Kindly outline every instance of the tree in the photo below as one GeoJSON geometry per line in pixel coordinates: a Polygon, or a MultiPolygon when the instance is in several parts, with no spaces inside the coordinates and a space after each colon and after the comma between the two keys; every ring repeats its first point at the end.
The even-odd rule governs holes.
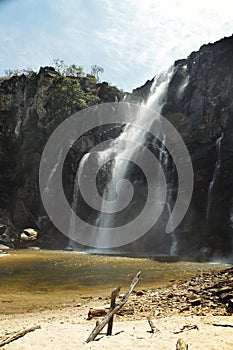
{"type": "Polygon", "coordinates": [[[53,61],[55,70],[62,75],[68,77],[73,77],[80,78],[84,77],[85,73],[84,75],[83,67],[79,66],[75,65],[77,64],[66,65],[63,60],[58,59],[54,59],[53,61]]]}
{"type": "Polygon", "coordinates": [[[99,73],[103,73],[104,71],[105,70],[101,67],[97,65],[92,65],[91,68],[91,75],[94,75],[99,82],[99,73]]]}
{"type": "Polygon", "coordinates": [[[80,78],[84,77],[85,73],[84,75],[83,67],[75,65],[76,64],[71,64],[70,66],[66,66],[65,73],[64,71],[66,77],[67,76],[72,77],[76,77],[80,78]]]}
{"type": "Polygon", "coordinates": [[[54,67],[56,71],[62,75],[63,75],[64,70],[66,66],[63,60],[59,59],[53,59],[54,67]]]}

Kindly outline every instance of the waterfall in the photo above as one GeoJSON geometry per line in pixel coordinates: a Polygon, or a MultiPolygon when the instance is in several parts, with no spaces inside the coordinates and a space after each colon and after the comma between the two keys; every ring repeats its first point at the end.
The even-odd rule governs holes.
{"type": "MultiPolygon", "coordinates": [[[[112,208],[111,212],[114,213],[118,212],[117,201],[113,202],[116,196],[120,191],[124,192],[124,186],[128,186],[130,184],[125,183],[124,179],[126,179],[129,172],[129,161],[135,157],[135,153],[138,152],[138,143],[145,146],[147,135],[139,128],[132,127],[130,123],[128,123],[119,137],[112,142],[110,146],[111,151],[114,156],[114,160],[112,164],[111,172],[108,183],[104,190],[103,197],[104,199],[99,216],[97,217],[96,224],[101,227],[114,227],[114,222],[115,216],[111,214],[107,214],[109,205],[112,204],[112,208]],[[132,147],[121,147],[125,140],[132,140],[132,147]]],[[[166,94],[169,83],[173,74],[173,66],[155,78],[151,88],[150,95],[147,101],[143,105],[144,107],[156,110],[158,117],[166,100],[166,94]]],[[[137,125],[141,123],[146,128],[144,129],[149,130],[155,119],[151,119],[151,114],[146,114],[140,113],[135,116],[137,119],[137,125]]],[[[165,167],[167,167],[168,159],[168,155],[164,144],[162,145],[159,152],[159,161],[161,161],[165,167]]],[[[99,158],[105,158],[105,151],[99,153],[99,158]]],[[[166,135],[163,135],[164,142],[166,142],[166,135]]],[[[98,242],[101,247],[101,236],[98,242]]],[[[110,152],[108,148],[107,152],[110,152]]]]}
{"type": "MultiPolygon", "coordinates": [[[[168,152],[166,148],[166,133],[165,135],[164,133],[161,147],[159,149],[159,162],[163,167],[163,169],[168,179],[169,169],[168,170],[169,163],[169,156],[168,152]]],[[[174,226],[172,218],[172,209],[171,211],[172,203],[172,196],[173,180],[174,168],[174,164],[173,162],[173,167],[171,172],[170,175],[170,185],[168,189],[167,187],[167,193],[166,206],[168,213],[170,219],[171,217],[172,223],[172,228],[174,228],[174,226]]],[[[176,236],[174,230],[171,233],[171,242],[170,255],[174,257],[177,253],[177,241],[176,236]]]]}
{"type": "Polygon", "coordinates": [[[164,133],[163,137],[162,144],[160,148],[159,149],[159,163],[164,166],[164,170],[167,171],[168,165],[168,159],[169,161],[168,153],[166,149],[166,136],[164,133]]]}
{"type": "Polygon", "coordinates": [[[61,147],[61,149],[55,162],[52,168],[51,169],[50,174],[48,178],[47,184],[44,190],[44,195],[50,195],[50,190],[51,184],[53,180],[54,176],[55,175],[62,158],[63,149],[61,147]]]}
{"type": "MultiPolygon", "coordinates": [[[[76,217],[78,207],[80,194],[79,187],[79,183],[80,179],[83,175],[83,172],[84,166],[88,159],[90,155],[90,153],[86,153],[82,158],[80,161],[78,169],[75,177],[73,191],[72,206],[71,204],[72,211],[70,219],[69,232],[68,237],[74,237],[78,229],[75,224],[75,215],[76,217]]],[[[73,244],[71,238],[70,240],[67,249],[73,249],[73,244]]]]}
{"type": "MultiPolygon", "coordinates": [[[[94,206],[90,206],[97,211],[88,216],[87,221],[92,228],[90,234],[99,252],[100,247],[111,247],[112,237],[105,228],[115,228],[124,226],[127,219],[129,223],[138,214],[133,210],[140,210],[140,188],[144,192],[145,185],[137,187],[138,181],[145,181],[135,175],[137,159],[145,157],[147,148],[151,145],[158,150],[157,155],[157,161],[164,172],[169,174],[169,154],[166,147],[166,136],[163,130],[163,126],[161,117],[161,111],[166,101],[168,87],[174,71],[172,66],[168,70],[163,72],[155,78],[150,90],[150,94],[146,102],[141,103],[141,107],[136,111],[132,104],[125,102],[128,107],[127,111],[132,114],[133,122],[129,122],[124,125],[120,134],[115,140],[109,140],[107,147],[95,147],[81,159],[77,173],[75,177],[69,230],[70,244],[68,248],[73,248],[72,237],[76,237],[79,234],[85,234],[85,227],[75,227],[75,216],[82,206],[82,202],[85,198],[81,181],[89,176],[88,167],[94,159],[104,177],[97,178],[95,184],[100,183],[100,188],[96,190],[101,192],[101,196],[97,195],[98,209],[94,206]],[[158,130],[153,138],[153,143],[149,132],[151,129],[155,130],[154,126],[158,126],[158,130]],[[134,176],[134,181],[128,181],[134,176]],[[134,189],[139,190],[135,195],[134,189]]],[[[159,208],[167,208],[164,215],[171,216],[171,212],[172,190],[168,193],[164,186],[166,185],[165,174],[161,177],[161,170],[155,167],[153,182],[153,198],[150,196],[150,214],[152,218],[155,209],[159,208]],[[166,190],[167,198],[163,196],[166,190]]],[[[167,245],[165,249],[172,255],[176,254],[177,241],[173,231],[171,235],[171,248],[167,245]]],[[[94,189],[89,181],[93,181],[93,179],[87,179],[87,195],[95,200],[94,189]]],[[[148,163],[148,169],[154,169],[154,164],[148,163]]],[[[163,227],[159,232],[159,236],[163,233],[163,227]]],[[[162,244],[158,249],[163,252],[162,244]]],[[[159,225],[164,225],[164,218],[159,225]]],[[[164,235],[165,239],[161,238],[165,243],[167,239],[164,235]]],[[[141,171],[143,175],[143,168],[136,170],[141,171]]]]}
{"type": "Polygon", "coordinates": [[[218,177],[220,173],[221,163],[221,150],[222,140],[224,136],[223,131],[220,136],[216,141],[215,146],[216,144],[217,159],[215,163],[215,166],[212,179],[209,185],[207,199],[206,217],[206,221],[208,224],[212,204],[213,194],[215,184],[218,177]]]}

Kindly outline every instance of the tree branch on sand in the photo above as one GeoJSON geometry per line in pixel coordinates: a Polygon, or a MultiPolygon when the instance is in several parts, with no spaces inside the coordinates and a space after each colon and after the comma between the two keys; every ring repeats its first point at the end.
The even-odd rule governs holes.
{"type": "MultiPolygon", "coordinates": [[[[114,315],[115,314],[124,306],[128,299],[135,286],[139,280],[141,273],[141,271],[139,271],[136,275],[131,283],[129,288],[127,292],[122,299],[119,304],[116,305],[112,308],[111,308],[102,321],[96,326],[87,339],[86,342],[87,343],[94,340],[96,337],[110,320],[112,320],[114,315]]],[[[118,291],[119,287],[118,289],[115,291],[118,291]]]]}
{"type": "Polygon", "coordinates": [[[0,347],[5,346],[3,345],[9,344],[9,343],[22,337],[28,333],[37,330],[35,329],[39,329],[42,327],[39,325],[35,326],[33,326],[14,333],[10,335],[5,336],[3,340],[3,337],[1,337],[0,343],[0,347]]]}

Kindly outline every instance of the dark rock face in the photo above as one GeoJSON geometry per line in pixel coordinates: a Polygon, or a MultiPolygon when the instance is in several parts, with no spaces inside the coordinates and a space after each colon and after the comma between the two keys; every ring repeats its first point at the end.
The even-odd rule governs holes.
{"type": "Polygon", "coordinates": [[[192,53],[185,61],[176,62],[176,72],[170,85],[167,98],[168,102],[164,110],[164,115],[173,122],[180,132],[190,152],[194,170],[194,191],[190,208],[177,233],[180,244],[180,255],[199,254],[219,257],[228,256],[232,253],[232,229],[231,225],[233,186],[232,172],[233,164],[233,62],[233,37],[229,37],[214,44],[205,45],[197,52],[192,53]]]}
{"type": "MultiPolygon", "coordinates": [[[[56,72],[53,67],[43,67],[38,74],[33,72],[27,75],[16,76],[0,79],[0,191],[1,197],[0,210],[4,210],[4,216],[0,215],[0,226],[2,230],[0,234],[0,242],[13,246],[18,247],[20,233],[26,227],[38,229],[42,232],[38,243],[41,247],[54,248],[64,247],[67,239],[55,229],[46,216],[40,197],[38,179],[40,159],[44,147],[53,130],[66,118],[72,114],[86,107],[102,102],[113,102],[122,98],[123,93],[107,83],[98,83],[94,76],[89,75],[79,78],[63,76],[56,72]]],[[[97,129],[97,136],[90,133],[84,135],[78,146],[73,149],[75,155],[69,154],[69,160],[76,162],[95,142],[101,132],[97,129]]],[[[69,187],[71,179],[75,176],[72,164],[64,170],[65,187],[69,187]]]]}
{"type": "MultiPolygon", "coordinates": [[[[185,257],[194,257],[200,259],[204,259],[212,257],[225,257],[231,255],[233,246],[232,242],[233,236],[232,226],[233,180],[232,176],[233,160],[233,37],[229,37],[212,44],[202,46],[198,52],[193,52],[187,59],[175,61],[175,72],[168,89],[167,101],[161,113],[177,128],[184,140],[192,158],[194,173],[194,191],[190,207],[183,221],[175,232],[178,243],[178,255],[185,257]]],[[[142,88],[142,97],[146,95],[145,88],[149,88],[148,83],[142,88]]],[[[140,88],[135,92],[140,95],[140,88]]]]}

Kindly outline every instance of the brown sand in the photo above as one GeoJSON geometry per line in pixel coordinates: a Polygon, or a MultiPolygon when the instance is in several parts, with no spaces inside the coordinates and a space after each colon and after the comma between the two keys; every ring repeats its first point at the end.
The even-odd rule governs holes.
{"type": "Polygon", "coordinates": [[[49,310],[24,314],[12,315],[8,315],[1,317],[0,324],[1,334],[17,331],[35,325],[39,325],[42,327],[5,346],[2,349],[26,350],[37,349],[65,350],[82,349],[156,349],[166,350],[175,349],[176,342],[180,337],[189,344],[189,349],[216,350],[222,349],[227,350],[233,349],[233,328],[229,327],[214,326],[213,324],[233,325],[233,316],[174,316],[159,318],[153,318],[154,323],[159,330],[153,334],[149,333],[150,328],[146,318],[139,320],[129,319],[125,317],[117,317],[114,323],[113,336],[101,335],[97,337],[98,341],[92,341],[86,345],[85,341],[95,325],[96,319],[88,321],[87,316],[90,305],[86,304],[79,307],[72,307],[56,310],[49,310]],[[174,334],[174,332],[178,332],[186,325],[198,326],[193,329],[174,334]]]}

